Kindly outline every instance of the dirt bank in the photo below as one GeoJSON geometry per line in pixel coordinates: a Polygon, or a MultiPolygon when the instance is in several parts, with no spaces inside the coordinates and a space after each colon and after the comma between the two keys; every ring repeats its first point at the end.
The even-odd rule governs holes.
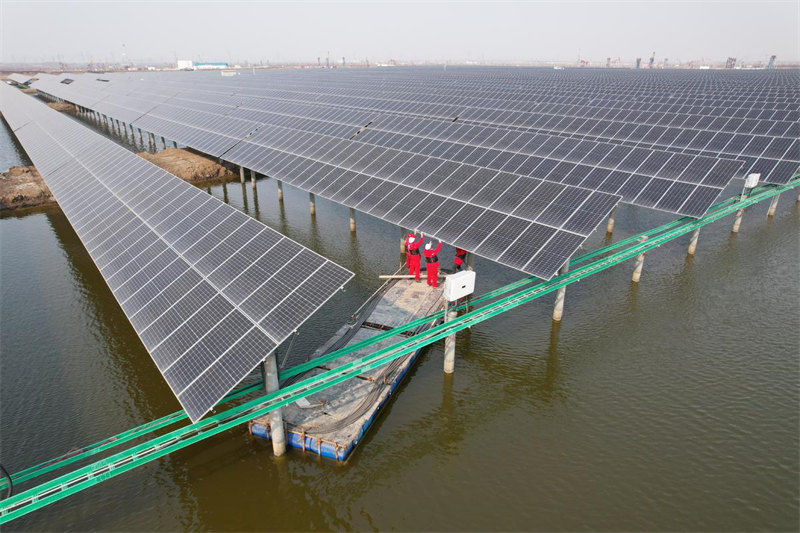
{"type": "Polygon", "coordinates": [[[207,158],[182,149],[174,148],[168,148],[155,154],[144,152],[137,154],[152,163],[188,182],[194,183],[208,181],[231,179],[237,177],[225,167],[207,158]]]}
{"type": "MultiPolygon", "coordinates": [[[[13,167],[0,175],[0,211],[4,212],[39,207],[55,206],[57,203],[40,175],[34,166],[26,167],[13,167]]],[[[222,165],[201,156],[181,149],[171,148],[155,154],[143,152],[138,155],[188,182],[195,183],[233,179],[238,177],[222,165]]]]}
{"type": "Polygon", "coordinates": [[[65,102],[50,102],[45,104],[58,111],[67,113],[72,114],[77,114],[77,108],[72,104],[65,102]]]}
{"type": "Polygon", "coordinates": [[[54,198],[38,172],[32,165],[27,167],[13,167],[0,176],[0,211],[7,211],[35,207],[56,205],[54,198]]]}

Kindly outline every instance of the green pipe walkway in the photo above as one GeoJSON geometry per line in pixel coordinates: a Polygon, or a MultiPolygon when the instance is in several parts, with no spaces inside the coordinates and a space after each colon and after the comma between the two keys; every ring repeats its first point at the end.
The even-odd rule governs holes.
{"type": "MultiPolygon", "coordinates": [[[[0,502],[0,525],[5,523],[168,454],[264,415],[275,409],[371,370],[455,333],[635,257],[744,208],[800,186],[800,176],[796,176],[788,184],[780,186],[764,186],[753,189],[748,197],[735,196],[712,207],[706,215],[698,219],[685,217],[593,251],[572,260],[573,270],[543,282],[534,277],[528,277],[484,294],[459,307],[465,313],[454,320],[442,323],[419,334],[316,376],[299,381],[278,391],[258,397],[197,422],[168,432],[23,491],[0,502]]],[[[11,476],[13,483],[25,482],[187,419],[185,413],[179,411],[86,447],[21,471],[11,476]]],[[[414,321],[282,372],[281,379],[291,377],[397,334],[415,329],[420,324],[443,318],[443,311],[414,321]]],[[[227,403],[259,390],[261,382],[235,389],[223,400],[227,403]]],[[[0,491],[8,487],[5,481],[0,484],[0,491]]]]}

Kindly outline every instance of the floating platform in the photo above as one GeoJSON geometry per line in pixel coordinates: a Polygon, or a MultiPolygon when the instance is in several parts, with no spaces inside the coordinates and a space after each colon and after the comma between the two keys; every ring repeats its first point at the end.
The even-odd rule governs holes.
{"type": "MultiPolygon", "coordinates": [[[[364,436],[418,357],[420,349],[408,355],[303,399],[283,407],[287,445],[340,461],[346,460],[364,436]]],[[[327,342],[313,354],[312,359],[361,341],[388,330],[439,311],[442,307],[443,284],[436,288],[429,287],[423,279],[418,281],[402,279],[388,281],[366,304],[354,324],[344,326],[327,342]]],[[[316,375],[403,340],[412,334],[426,329],[434,325],[433,321],[412,332],[395,335],[368,347],[319,366],[294,379],[302,379],[316,375]]],[[[250,434],[269,439],[269,416],[250,421],[250,434]]]]}

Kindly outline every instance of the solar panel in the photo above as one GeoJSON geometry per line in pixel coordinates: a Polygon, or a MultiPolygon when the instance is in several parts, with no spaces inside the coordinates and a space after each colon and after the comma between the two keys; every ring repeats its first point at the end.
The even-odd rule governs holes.
{"type": "MultiPolygon", "coordinates": [[[[595,167],[607,168],[722,189],[740,165],[732,162],[687,156],[683,159],[687,164],[697,159],[705,159],[704,165],[694,165],[685,173],[668,177],[659,175],[660,169],[672,155],[664,152],[585,142],[546,135],[537,135],[480,126],[465,126],[459,123],[446,123],[436,120],[380,115],[369,116],[359,111],[325,108],[315,104],[248,99],[235,108],[235,97],[225,95],[223,100],[228,106],[228,113],[262,123],[350,138],[361,125],[368,123],[355,138],[360,141],[505,171],[509,171],[557,182],[611,192],[610,184],[584,180],[595,167]],[[280,112],[265,112],[269,108],[280,112]],[[311,120],[308,116],[320,117],[311,120]]],[[[694,202],[691,211],[681,209],[684,202],[672,202],[647,206],[662,209],[667,205],[675,207],[668,210],[684,215],[701,216],[708,207],[694,202]]],[[[195,91],[170,101],[170,105],[197,106],[190,98],[199,94],[195,91]]],[[[622,200],[635,203],[641,190],[635,191],[628,187],[629,195],[622,200]]],[[[684,201],[696,190],[677,185],[672,191],[685,191],[684,201]]],[[[219,113],[224,112],[226,106],[219,102],[213,108],[219,113]]],[[[642,181],[634,178],[631,184],[642,181]]]]}
{"type": "MultiPolygon", "coordinates": [[[[485,202],[481,205],[470,204],[471,199],[455,200],[449,198],[450,190],[441,190],[451,174],[473,175],[477,168],[364,144],[286,128],[267,126],[242,118],[227,117],[213,113],[175,106],[172,100],[133,122],[134,126],[141,127],[271,176],[311,192],[399,224],[418,229],[458,246],[473,250],[486,241],[479,254],[500,262],[508,247],[516,247],[517,243],[485,229],[495,230],[490,226],[479,228],[491,215],[478,219],[487,212],[497,212],[528,227],[551,226],[559,233],[574,233],[579,239],[563,239],[569,246],[554,247],[550,253],[557,253],[564,263],[620,199],[613,194],[587,191],[594,199],[591,205],[606,206],[606,210],[582,210],[581,203],[571,206],[583,223],[567,225],[567,220],[558,220],[555,226],[512,212],[518,205],[537,201],[536,187],[542,182],[518,176],[513,177],[534,184],[522,195],[505,194],[503,206],[485,202]],[[448,226],[447,239],[440,233],[450,217],[463,217],[467,224],[461,233],[453,233],[453,226],[448,226]],[[479,213],[475,218],[466,215],[473,212],[479,213]],[[448,218],[440,216],[444,212],[448,213],[448,218]]],[[[526,256],[517,253],[513,262],[505,264],[544,278],[550,278],[560,266],[535,261],[539,249],[534,249],[526,256]],[[545,269],[527,266],[541,263],[545,269]]],[[[461,185],[458,179],[450,182],[453,189],[461,185]]],[[[496,191],[501,195],[507,191],[496,191]]]]}
{"type": "MultiPolygon", "coordinates": [[[[445,75],[427,69],[398,69],[391,72],[381,71],[379,76],[353,71],[343,73],[315,72],[268,74],[281,80],[281,89],[262,89],[243,76],[234,82],[227,80],[207,80],[205,88],[209,91],[235,90],[265,97],[408,115],[417,114],[449,120],[456,118],[505,128],[520,129],[598,140],[633,146],[646,146],[696,155],[742,159],[746,164],[740,172],[759,171],[767,181],[780,182],[789,179],[798,166],[798,146],[787,147],[785,141],[796,141],[798,112],[798,71],[714,71],[710,72],[674,71],[638,73],[623,70],[554,72],[538,69],[454,69],[445,75]],[[758,153],[767,142],[769,150],[758,153]]],[[[178,80],[162,74],[161,80],[178,80]]]]}
{"type": "Polygon", "coordinates": [[[12,129],[38,169],[174,394],[194,422],[199,419],[352,277],[351,273],[211,196],[186,183],[28,96],[6,86],[2,88],[2,110],[12,129]]]}
{"type": "MultiPolygon", "coordinates": [[[[732,176],[758,170],[768,182],[785,182],[798,168],[800,146],[793,134],[798,110],[797,71],[733,73],[595,71],[487,68],[455,69],[445,72],[422,68],[386,70],[306,71],[261,71],[226,79],[210,73],[163,73],[111,76],[111,83],[97,84],[82,77],[66,87],[54,80],[34,84],[67,98],[84,90],[106,94],[96,105],[115,98],[136,99],[159,104],[132,122],[154,132],[399,224],[424,224],[425,209],[413,204],[428,196],[429,217],[451,238],[475,240],[478,230],[456,234],[442,213],[458,218],[479,207],[582,236],[598,218],[585,205],[605,206],[608,198],[598,195],[579,205],[566,200],[583,194],[542,187],[540,181],[622,197],[624,202],[691,216],[702,216],[732,176]],[[510,175],[530,178],[497,188],[510,175]],[[533,183],[537,188],[526,197],[519,190],[533,183]]],[[[522,269],[529,273],[536,264],[530,255],[522,269]]],[[[488,241],[505,242],[499,234],[488,241]]]]}

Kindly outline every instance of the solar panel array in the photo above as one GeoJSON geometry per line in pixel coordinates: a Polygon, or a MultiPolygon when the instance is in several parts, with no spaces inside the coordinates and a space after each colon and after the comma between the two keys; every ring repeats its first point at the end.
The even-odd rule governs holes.
{"type": "Polygon", "coordinates": [[[179,179],[31,97],[4,85],[0,90],[0,110],[36,166],[176,397],[194,422],[199,419],[352,277],[351,273],[231,207],[179,179]]]}
{"type": "MultiPolygon", "coordinates": [[[[132,124],[193,147],[280,179],[309,191],[405,226],[414,228],[508,265],[545,278],[551,277],[620,200],[618,196],[568,186],[548,187],[542,181],[507,173],[478,174],[475,178],[490,182],[481,196],[465,187],[461,196],[454,196],[436,181],[441,174],[426,175],[435,170],[457,172],[465,179],[478,173],[479,168],[463,165],[455,169],[442,160],[376,147],[367,147],[370,154],[355,151],[366,147],[345,139],[284,128],[268,128],[253,120],[170,105],[161,104],[132,124]]],[[[96,96],[85,94],[75,99],[87,103],[96,96]]],[[[447,181],[449,188],[459,188],[462,183],[447,181]]]]}
{"type": "Polygon", "coordinates": [[[8,76],[8,78],[18,84],[23,85],[34,79],[33,77],[29,75],[16,73],[13,73],[8,76]]]}
{"type": "MultiPolygon", "coordinates": [[[[63,86],[56,77],[35,83],[39,89],[213,155],[260,172],[403,226],[416,228],[491,259],[544,278],[550,278],[604,218],[620,196],[626,202],[693,216],[702,215],[742,164],[728,160],[579,140],[436,118],[413,117],[442,104],[416,104],[407,100],[393,100],[392,108],[369,106],[377,89],[362,89],[380,78],[371,72],[351,71],[344,76],[328,73],[245,74],[234,79],[188,73],[136,77],[110,76],[111,83],[93,83],[89,76],[77,77],[75,83],[63,86]]],[[[423,84],[430,76],[408,71],[402,83],[423,84]]]]}
{"type": "MultiPolygon", "coordinates": [[[[589,139],[630,147],[645,147],[685,154],[738,159],[745,163],[739,173],[760,172],[764,181],[784,184],[800,166],[800,146],[798,142],[798,91],[800,76],[796,70],[758,71],[630,71],[626,70],[462,69],[455,68],[443,73],[428,69],[380,71],[378,75],[356,70],[338,73],[289,71],[270,77],[281,82],[278,88],[264,88],[264,75],[221,79],[208,74],[198,88],[235,94],[247,94],[324,105],[379,112],[489,125],[505,129],[539,132],[566,137],[589,139]]],[[[162,84],[188,89],[187,85],[162,75],[162,84]]]]}

